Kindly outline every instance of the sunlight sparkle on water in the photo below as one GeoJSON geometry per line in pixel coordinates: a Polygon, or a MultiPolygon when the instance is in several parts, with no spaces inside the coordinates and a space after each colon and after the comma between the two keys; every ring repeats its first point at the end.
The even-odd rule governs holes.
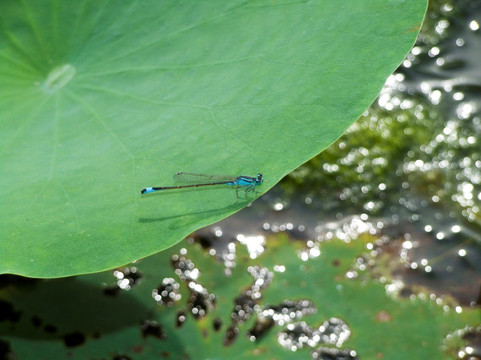
{"type": "Polygon", "coordinates": [[[413,47],[411,51],[412,53],[412,54],[416,55],[416,56],[421,54],[422,52],[422,48],[418,46],[414,46],[416,47],[413,47]]]}
{"type": "Polygon", "coordinates": [[[453,99],[456,101],[460,101],[464,99],[464,93],[462,92],[455,92],[453,95],[453,99]]]}
{"type": "Polygon", "coordinates": [[[413,248],[413,243],[410,241],[405,241],[402,243],[402,247],[405,249],[409,249],[408,250],[413,248]]]}
{"type": "Polygon", "coordinates": [[[439,47],[435,47],[437,46],[433,47],[428,51],[428,55],[431,57],[435,57],[435,56],[439,55],[440,51],[439,47]]]}
{"type": "Polygon", "coordinates": [[[443,4],[441,9],[442,9],[443,12],[449,12],[453,11],[454,8],[452,4],[448,3],[444,3],[446,4],[443,4]]]}
{"type": "Polygon", "coordinates": [[[454,233],[459,233],[461,231],[461,227],[458,225],[454,225],[451,227],[451,231],[454,233]]]}
{"type": "Polygon", "coordinates": [[[223,232],[221,228],[217,226],[213,228],[214,232],[214,233],[216,237],[221,237],[223,234],[223,232]]]}
{"type": "Polygon", "coordinates": [[[440,35],[442,35],[446,30],[449,26],[449,24],[448,20],[444,19],[442,19],[436,24],[435,29],[435,31],[440,35]]]}
{"type": "Polygon", "coordinates": [[[434,90],[428,95],[428,99],[430,100],[432,104],[436,105],[439,104],[442,96],[442,92],[438,90],[434,90]]]}
{"type": "Polygon", "coordinates": [[[469,23],[470,30],[471,29],[473,31],[477,31],[479,28],[479,23],[477,21],[473,20],[469,23]]]}
{"type": "Polygon", "coordinates": [[[455,42],[458,47],[461,47],[465,45],[465,40],[463,38],[459,38],[455,40],[457,41],[455,42]]]}
{"type": "Polygon", "coordinates": [[[278,341],[281,346],[293,352],[304,347],[316,347],[322,344],[334,345],[337,347],[341,347],[344,342],[349,338],[351,333],[350,329],[345,322],[337,318],[330,318],[317,328],[313,328],[308,325],[304,321],[295,323],[288,324],[284,330],[278,334],[278,341]]]}
{"type": "Polygon", "coordinates": [[[469,118],[476,112],[477,108],[474,102],[465,102],[458,105],[457,110],[457,115],[459,119],[467,119],[469,118]]]}
{"type": "Polygon", "coordinates": [[[402,281],[398,280],[394,280],[389,284],[385,285],[386,293],[391,296],[395,296],[399,295],[400,291],[404,288],[404,284],[402,281]]]}
{"type": "Polygon", "coordinates": [[[277,211],[279,211],[283,210],[284,206],[282,203],[278,202],[279,203],[274,204],[273,209],[277,211]]]}
{"type": "Polygon", "coordinates": [[[264,252],[265,238],[265,237],[261,235],[255,236],[246,236],[242,234],[238,234],[236,238],[241,244],[245,245],[249,253],[250,258],[253,259],[257,258],[260,255],[264,252]]]}

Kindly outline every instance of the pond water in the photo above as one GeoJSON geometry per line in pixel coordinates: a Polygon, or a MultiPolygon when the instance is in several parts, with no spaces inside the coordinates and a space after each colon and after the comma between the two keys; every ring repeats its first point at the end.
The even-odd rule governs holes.
{"type": "Polygon", "coordinates": [[[290,174],[274,189],[247,209],[228,219],[196,233],[198,237],[212,245],[223,258],[227,269],[235,263],[229,245],[233,238],[246,245],[253,256],[260,255],[265,245],[265,236],[270,233],[285,232],[295,239],[308,241],[305,257],[318,257],[317,243],[334,237],[348,241],[364,233],[377,234],[379,240],[370,245],[369,258],[388,254],[396,265],[391,275],[403,282],[403,294],[411,295],[410,289],[421,285],[438,296],[453,298],[455,303],[465,306],[479,306],[481,279],[481,114],[481,28],[481,3],[468,1],[433,1],[416,45],[393,75],[389,78],[377,100],[345,134],[322,153],[290,174]]]}

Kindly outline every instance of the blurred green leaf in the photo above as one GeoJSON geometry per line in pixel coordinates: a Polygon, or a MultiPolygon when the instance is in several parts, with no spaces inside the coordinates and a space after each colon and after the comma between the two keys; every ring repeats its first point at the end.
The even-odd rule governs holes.
{"type": "MultiPolygon", "coordinates": [[[[286,301],[309,300],[317,311],[295,319],[292,323],[303,321],[312,328],[316,328],[335,316],[347,324],[351,334],[341,348],[354,350],[361,359],[449,359],[448,354],[442,352],[441,345],[448,334],[467,325],[475,326],[479,321],[479,310],[466,308],[460,314],[452,309],[447,310],[430,298],[397,299],[386,295],[385,283],[371,280],[369,272],[361,272],[359,278],[350,280],[345,275],[366,248],[366,241],[373,241],[369,236],[347,243],[336,241],[320,243],[320,257],[303,261],[293,254],[301,249],[303,242],[292,242],[282,236],[267,238],[267,251],[255,260],[250,259],[243,246],[238,245],[236,253],[236,266],[231,277],[225,277],[223,265],[216,261],[197,245],[190,245],[184,242],[167,251],[148,258],[135,265],[140,282],[129,291],[121,291],[115,296],[106,296],[106,290],[118,280],[108,272],[65,279],[41,280],[31,283],[2,286],[0,299],[11,306],[10,311],[4,311],[3,320],[0,324],[0,336],[19,359],[59,359],[114,358],[117,354],[133,359],[151,359],[156,357],[174,359],[249,359],[307,359],[312,349],[308,345],[293,352],[281,347],[277,339],[278,333],[285,330],[287,324],[273,326],[253,343],[247,336],[259,316],[255,310],[246,322],[238,324],[238,336],[228,345],[224,345],[226,334],[232,323],[232,313],[239,297],[247,304],[249,297],[240,297],[255,282],[249,271],[249,267],[265,268],[273,274],[271,282],[262,285],[258,302],[260,309],[281,304],[286,301]],[[204,300],[193,301],[188,283],[180,280],[182,272],[175,271],[171,264],[172,254],[185,257],[192,274],[196,274],[195,287],[200,286],[216,298],[206,310],[206,317],[195,318],[188,304],[202,305],[204,300]],[[158,305],[152,295],[153,289],[158,289],[166,278],[180,284],[178,292],[182,297],[170,306],[158,305]],[[176,325],[176,319],[183,310],[186,319],[182,326],[176,325]],[[275,265],[285,267],[283,271],[273,271],[275,265]]],[[[331,348],[336,346],[320,343],[331,348]]]]}
{"type": "Polygon", "coordinates": [[[20,2],[0,2],[0,115],[0,164],[0,272],[40,277],[57,277],[108,269],[168,248],[194,230],[228,216],[246,205],[245,201],[236,202],[234,190],[227,188],[163,193],[140,197],[140,190],[146,186],[171,185],[173,173],[183,171],[237,175],[264,174],[265,182],[258,191],[265,192],[281,178],[333,142],[372,103],[388,75],[397,67],[414,42],[427,4],[422,0],[334,1],[132,1],[128,2],[29,0],[20,2]]]}

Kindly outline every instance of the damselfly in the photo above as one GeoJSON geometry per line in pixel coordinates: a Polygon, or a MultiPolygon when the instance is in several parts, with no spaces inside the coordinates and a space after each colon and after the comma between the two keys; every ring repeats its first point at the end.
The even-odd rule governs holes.
{"type": "Polygon", "coordinates": [[[187,188],[191,188],[211,186],[222,185],[233,186],[236,190],[236,195],[238,199],[239,197],[238,191],[243,189],[245,194],[246,200],[248,192],[254,192],[256,187],[264,181],[261,173],[257,174],[257,176],[253,177],[242,175],[235,177],[215,175],[198,174],[194,173],[179,172],[174,175],[175,181],[187,183],[183,185],[155,187],[148,187],[142,190],[141,189],[141,194],[145,194],[163,190],[175,190],[187,188]]]}

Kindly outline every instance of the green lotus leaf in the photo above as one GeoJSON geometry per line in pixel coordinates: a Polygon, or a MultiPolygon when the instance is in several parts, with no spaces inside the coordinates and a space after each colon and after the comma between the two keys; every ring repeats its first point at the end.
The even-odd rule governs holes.
{"type": "Polygon", "coordinates": [[[58,277],[108,269],[166,249],[196,229],[231,215],[276,184],[282,177],[330,145],[374,100],[387,77],[394,71],[414,43],[427,3],[420,0],[326,1],[87,1],[26,0],[0,2],[0,186],[0,273],[13,273],[36,277],[58,277]],[[179,171],[199,173],[256,176],[260,171],[266,180],[246,199],[241,188],[238,199],[231,186],[177,190],[140,195],[142,187],[174,185],[172,175],[179,171]]]}

